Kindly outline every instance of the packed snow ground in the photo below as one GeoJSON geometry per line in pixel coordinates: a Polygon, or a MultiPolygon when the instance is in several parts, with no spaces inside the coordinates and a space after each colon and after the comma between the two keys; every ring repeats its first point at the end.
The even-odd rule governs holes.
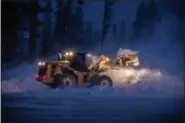
{"type": "Polygon", "coordinates": [[[87,122],[91,121],[96,122],[142,122],[161,122],[178,121],[182,112],[183,100],[180,98],[172,98],[169,96],[157,96],[150,94],[145,94],[148,92],[135,93],[131,93],[128,95],[130,91],[124,89],[118,92],[110,90],[101,91],[97,89],[89,90],[91,89],[69,89],[65,90],[51,90],[35,92],[17,93],[2,96],[3,104],[2,110],[3,112],[3,117],[5,121],[30,122],[67,122],[87,122]],[[143,94],[146,95],[148,96],[143,96],[143,94]]]}

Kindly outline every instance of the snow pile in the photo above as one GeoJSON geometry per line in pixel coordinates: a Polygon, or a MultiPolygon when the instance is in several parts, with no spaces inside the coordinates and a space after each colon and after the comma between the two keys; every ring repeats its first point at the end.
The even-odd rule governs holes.
{"type": "Polygon", "coordinates": [[[138,51],[133,51],[129,49],[124,49],[120,48],[117,53],[117,56],[127,56],[135,54],[138,54],[140,52],[138,51]]]}
{"type": "Polygon", "coordinates": [[[120,87],[120,85],[130,84],[134,84],[143,81],[141,82],[148,81],[156,81],[161,79],[163,75],[162,74],[159,70],[151,70],[146,68],[140,69],[136,70],[138,69],[128,68],[117,68],[119,69],[113,69],[107,70],[107,71],[102,73],[102,75],[106,75],[112,77],[110,78],[114,81],[114,85],[120,87]]]}

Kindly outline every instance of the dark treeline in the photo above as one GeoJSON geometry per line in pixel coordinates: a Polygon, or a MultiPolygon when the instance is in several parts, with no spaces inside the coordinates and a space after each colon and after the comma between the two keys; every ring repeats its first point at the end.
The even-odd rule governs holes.
{"type": "MultiPolygon", "coordinates": [[[[84,0],[2,0],[2,40],[2,63],[6,63],[13,60],[20,59],[24,59],[33,58],[36,56],[42,56],[52,52],[55,48],[59,47],[73,47],[81,45],[85,47],[91,47],[99,43],[103,44],[108,31],[109,27],[111,27],[114,35],[118,34],[119,40],[118,45],[126,40],[125,37],[128,37],[127,40],[133,41],[140,38],[144,36],[151,36],[155,29],[156,22],[160,21],[162,17],[158,10],[157,3],[153,0],[148,0],[147,4],[142,0],[137,10],[135,19],[131,26],[132,30],[132,34],[128,36],[124,20],[121,21],[121,24],[118,28],[117,24],[112,24],[114,26],[110,26],[111,24],[111,20],[113,16],[113,7],[117,1],[116,2],[105,0],[104,13],[103,19],[102,23],[103,27],[101,31],[93,30],[92,23],[83,21],[84,15],[84,6],[87,2],[84,0]]],[[[166,8],[172,12],[170,13],[176,14],[180,12],[180,0],[173,1],[175,0],[162,0],[166,3],[168,2],[170,4],[166,4],[166,8]],[[176,6],[172,5],[176,4],[176,6]]],[[[121,11],[120,14],[121,17],[121,11]]]]}
{"type": "Polygon", "coordinates": [[[66,45],[72,44],[78,42],[84,43],[85,41],[84,37],[79,35],[84,33],[85,31],[83,27],[83,8],[84,0],[75,0],[77,1],[71,0],[62,1],[54,0],[3,0],[2,3],[2,64],[14,60],[19,59],[23,59],[32,58],[41,55],[45,55],[50,52],[55,48],[55,45],[66,45]],[[77,7],[73,11],[72,4],[76,3],[77,7]]]}

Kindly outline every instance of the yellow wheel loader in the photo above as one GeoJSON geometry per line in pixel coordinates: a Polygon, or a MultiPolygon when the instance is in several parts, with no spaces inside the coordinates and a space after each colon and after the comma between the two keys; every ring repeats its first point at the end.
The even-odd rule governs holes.
{"type": "Polygon", "coordinates": [[[38,63],[38,71],[35,77],[36,80],[43,83],[44,84],[48,85],[53,88],[60,87],[64,88],[65,87],[83,87],[84,83],[89,82],[87,83],[91,83],[91,85],[99,85],[103,86],[110,87],[114,84],[109,76],[101,75],[99,74],[103,71],[100,71],[105,68],[109,68],[112,66],[113,66],[110,61],[106,61],[98,62],[97,64],[89,66],[86,65],[86,57],[87,53],[73,53],[75,54],[70,53],[69,55],[72,56],[66,60],[66,59],[59,59],[55,61],[41,62],[38,63]]]}

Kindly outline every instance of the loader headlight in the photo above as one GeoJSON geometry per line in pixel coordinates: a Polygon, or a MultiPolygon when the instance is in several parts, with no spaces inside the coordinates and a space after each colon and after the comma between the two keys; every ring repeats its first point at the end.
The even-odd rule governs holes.
{"type": "Polygon", "coordinates": [[[69,53],[67,52],[66,51],[65,56],[69,56],[69,53]]]}
{"type": "Polygon", "coordinates": [[[69,52],[69,55],[72,56],[73,56],[73,52],[69,52]]]}
{"type": "Polygon", "coordinates": [[[69,56],[73,56],[75,54],[71,51],[69,52],[65,52],[65,56],[68,57],[69,56]]]}
{"type": "Polygon", "coordinates": [[[38,62],[38,66],[45,66],[45,62],[38,62]]]}

